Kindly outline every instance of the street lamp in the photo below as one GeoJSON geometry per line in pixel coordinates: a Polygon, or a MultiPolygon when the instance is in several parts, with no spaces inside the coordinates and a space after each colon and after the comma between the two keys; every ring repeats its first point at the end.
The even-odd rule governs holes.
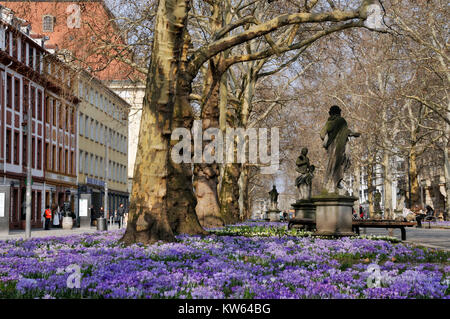
{"type": "Polygon", "coordinates": [[[28,110],[26,115],[24,115],[24,120],[23,125],[26,126],[27,132],[27,168],[26,191],[26,217],[25,234],[25,238],[31,238],[31,199],[32,201],[31,194],[32,172],[31,168],[32,154],[32,136],[31,138],[32,132],[32,113],[31,105],[30,101],[26,101],[28,102],[28,110]]]}

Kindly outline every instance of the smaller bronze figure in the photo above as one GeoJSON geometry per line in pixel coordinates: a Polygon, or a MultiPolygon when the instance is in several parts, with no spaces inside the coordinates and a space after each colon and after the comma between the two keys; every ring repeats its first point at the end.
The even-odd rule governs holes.
{"type": "Polygon", "coordinates": [[[278,194],[279,194],[277,190],[275,185],[273,185],[273,187],[271,191],[269,193],[271,201],[271,209],[277,209],[278,194]]]}

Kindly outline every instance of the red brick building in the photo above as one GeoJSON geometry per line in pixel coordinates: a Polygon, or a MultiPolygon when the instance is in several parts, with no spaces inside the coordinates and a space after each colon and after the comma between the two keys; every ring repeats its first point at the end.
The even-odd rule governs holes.
{"type": "Polygon", "coordinates": [[[54,45],[61,49],[69,50],[81,64],[82,68],[92,71],[93,75],[100,80],[126,80],[133,73],[133,69],[115,59],[118,53],[113,47],[126,42],[117,27],[115,18],[102,0],[83,0],[79,1],[59,0],[8,0],[0,2],[0,4],[13,10],[16,16],[30,22],[34,32],[50,37],[46,45],[54,45]],[[99,48],[111,44],[114,44],[108,53],[99,48]]]}

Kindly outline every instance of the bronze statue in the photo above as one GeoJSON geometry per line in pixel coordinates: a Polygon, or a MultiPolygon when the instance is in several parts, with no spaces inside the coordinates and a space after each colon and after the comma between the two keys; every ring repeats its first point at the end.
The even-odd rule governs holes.
{"type": "Polygon", "coordinates": [[[275,185],[273,185],[273,187],[271,191],[269,193],[271,201],[271,209],[277,209],[278,193],[275,185]]]}
{"type": "Polygon", "coordinates": [[[338,190],[343,188],[342,182],[345,171],[350,167],[350,157],[347,147],[347,143],[350,137],[359,137],[361,133],[352,132],[348,127],[346,120],[341,115],[341,109],[335,105],[329,109],[329,117],[320,134],[320,136],[323,141],[323,147],[327,150],[328,158],[328,163],[325,175],[325,188],[330,193],[337,193],[338,190]]]}
{"type": "Polygon", "coordinates": [[[314,176],[314,169],[315,169],[314,165],[310,165],[309,159],[307,156],[308,150],[307,148],[303,148],[300,155],[297,159],[296,164],[297,166],[296,171],[301,174],[296,178],[295,184],[298,189],[299,193],[299,200],[308,200],[311,198],[311,194],[312,180],[314,176]]]}

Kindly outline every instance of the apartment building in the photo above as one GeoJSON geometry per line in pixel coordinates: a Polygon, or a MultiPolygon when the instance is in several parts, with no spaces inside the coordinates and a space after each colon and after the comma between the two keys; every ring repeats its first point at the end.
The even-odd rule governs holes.
{"type": "Polygon", "coordinates": [[[28,162],[27,153],[28,144],[32,147],[31,165],[32,169],[32,227],[42,227],[41,214],[45,206],[55,203],[60,205],[69,199],[74,204],[77,191],[76,176],[76,158],[77,132],[76,119],[78,99],[73,93],[73,74],[70,68],[45,49],[45,36],[32,33],[30,24],[24,20],[17,18],[10,9],[0,6],[0,123],[0,225],[9,229],[23,229],[25,225],[25,205],[26,171],[28,162]],[[27,127],[31,122],[32,128],[32,135],[27,137],[27,127]]]}
{"type": "Polygon", "coordinates": [[[89,200],[83,204],[92,204],[97,211],[105,204],[105,188],[108,187],[108,201],[107,205],[109,212],[114,212],[122,202],[127,208],[129,195],[127,185],[128,157],[128,120],[129,104],[96,79],[83,70],[78,76],[77,89],[77,94],[80,100],[78,116],[79,120],[78,153],[79,162],[78,173],[78,181],[80,198],[89,200]]]}

